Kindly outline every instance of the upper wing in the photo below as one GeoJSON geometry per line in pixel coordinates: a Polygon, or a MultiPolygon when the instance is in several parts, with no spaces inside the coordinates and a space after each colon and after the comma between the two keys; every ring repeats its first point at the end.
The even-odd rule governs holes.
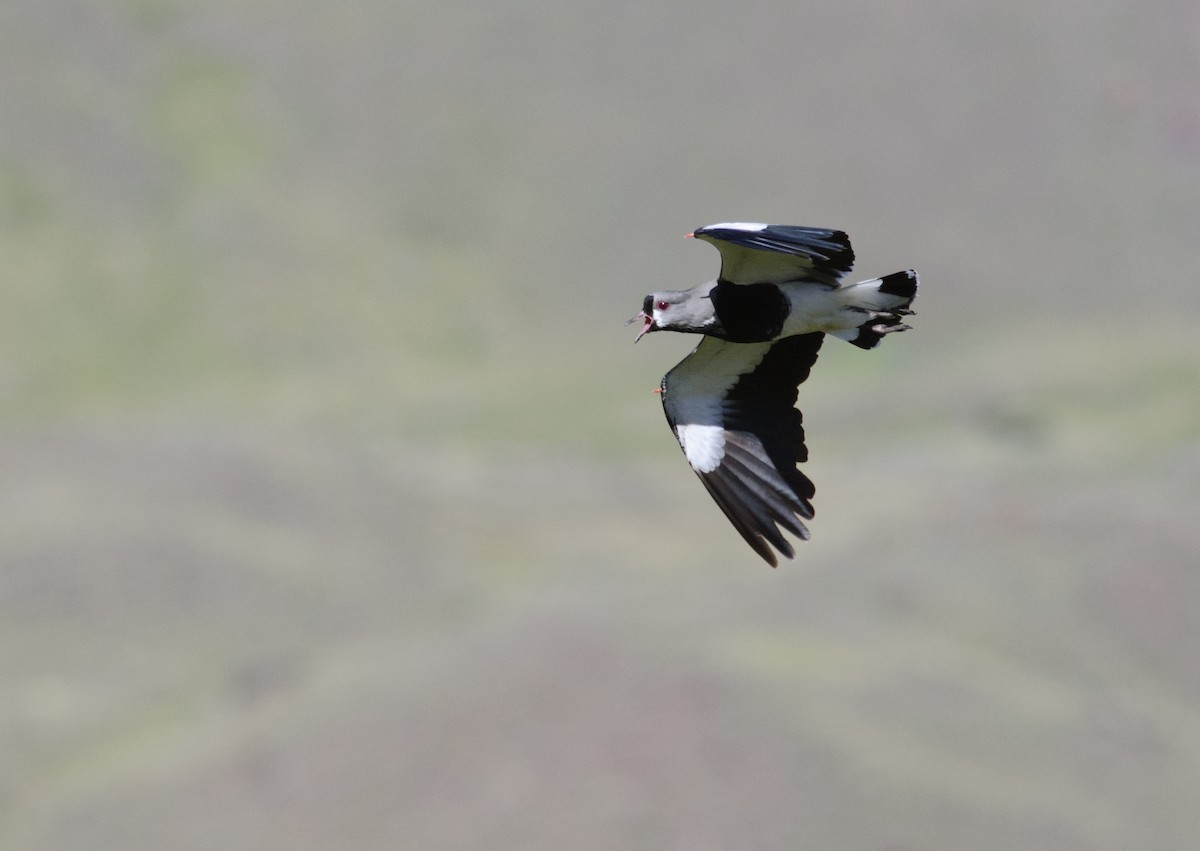
{"type": "Polygon", "coordinates": [[[812,281],[834,285],[853,266],[854,256],[848,237],[844,232],[826,229],[753,223],[723,223],[706,226],[693,232],[694,237],[708,241],[718,248],[722,257],[720,280],[740,284],[812,281]]]}
{"type": "Polygon", "coordinates": [[[662,379],[664,410],[689,462],[721,509],[750,546],[774,567],[778,563],[771,544],[789,559],[795,554],[779,526],[806,540],[810,534],[798,517],[812,519],[813,484],[795,465],[807,459],[801,413],[794,408],[798,385],[807,378],[823,340],[823,333],[814,333],[785,338],[774,343],[737,344],[705,336],[695,350],[662,379]]]}

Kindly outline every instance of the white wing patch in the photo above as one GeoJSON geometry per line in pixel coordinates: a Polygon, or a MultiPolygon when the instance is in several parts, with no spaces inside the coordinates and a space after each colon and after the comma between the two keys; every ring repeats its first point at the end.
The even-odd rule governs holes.
{"type": "Polygon", "coordinates": [[[715,228],[746,231],[749,232],[759,232],[769,227],[769,224],[763,223],[735,222],[730,222],[726,223],[720,223],[706,226],[705,229],[715,228]]]}
{"type": "Polygon", "coordinates": [[[724,456],[724,427],[716,425],[694,424],[681,424],[676,429],[676,435],[690,464],[697,472],[708,473],[718,468],[724,456]]]}

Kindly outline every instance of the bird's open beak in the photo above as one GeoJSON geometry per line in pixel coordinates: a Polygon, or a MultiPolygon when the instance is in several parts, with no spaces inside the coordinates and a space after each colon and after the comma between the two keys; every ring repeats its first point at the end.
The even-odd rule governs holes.
{"type": "Polygon", "coordinates": [[[651,331],[656,330],[656,326],[653,317],[648,315],[643,311],[636,315],[626,322],[626,326],[639,320],[643,320],[644,324],[634,341],[636,343],[647,333],[651,331]]]}

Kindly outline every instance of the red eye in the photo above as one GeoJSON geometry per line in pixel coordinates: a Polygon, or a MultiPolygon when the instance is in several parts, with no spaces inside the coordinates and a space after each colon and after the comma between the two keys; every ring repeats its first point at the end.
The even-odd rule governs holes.
{"type": "Polygon", "coordinates": [[[669,307],[669,303],[666,301],[660,301],[656,303],[656,308],[660,310],[665,310],[669,307]]]}

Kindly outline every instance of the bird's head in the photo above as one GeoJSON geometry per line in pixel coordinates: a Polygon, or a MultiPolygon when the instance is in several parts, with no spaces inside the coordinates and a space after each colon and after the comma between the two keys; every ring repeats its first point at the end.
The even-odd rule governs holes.
{"type": "Polygon", "coordinates": [[[627,322],[643,321],[643,326],[634,342],[651,331],[668,330],[690,333],[700,333],[714,322],[714,312],[711,300],[706,296],[701,296],[695,290],[654,292],[645,297],[642,311],[627,322]]]}

